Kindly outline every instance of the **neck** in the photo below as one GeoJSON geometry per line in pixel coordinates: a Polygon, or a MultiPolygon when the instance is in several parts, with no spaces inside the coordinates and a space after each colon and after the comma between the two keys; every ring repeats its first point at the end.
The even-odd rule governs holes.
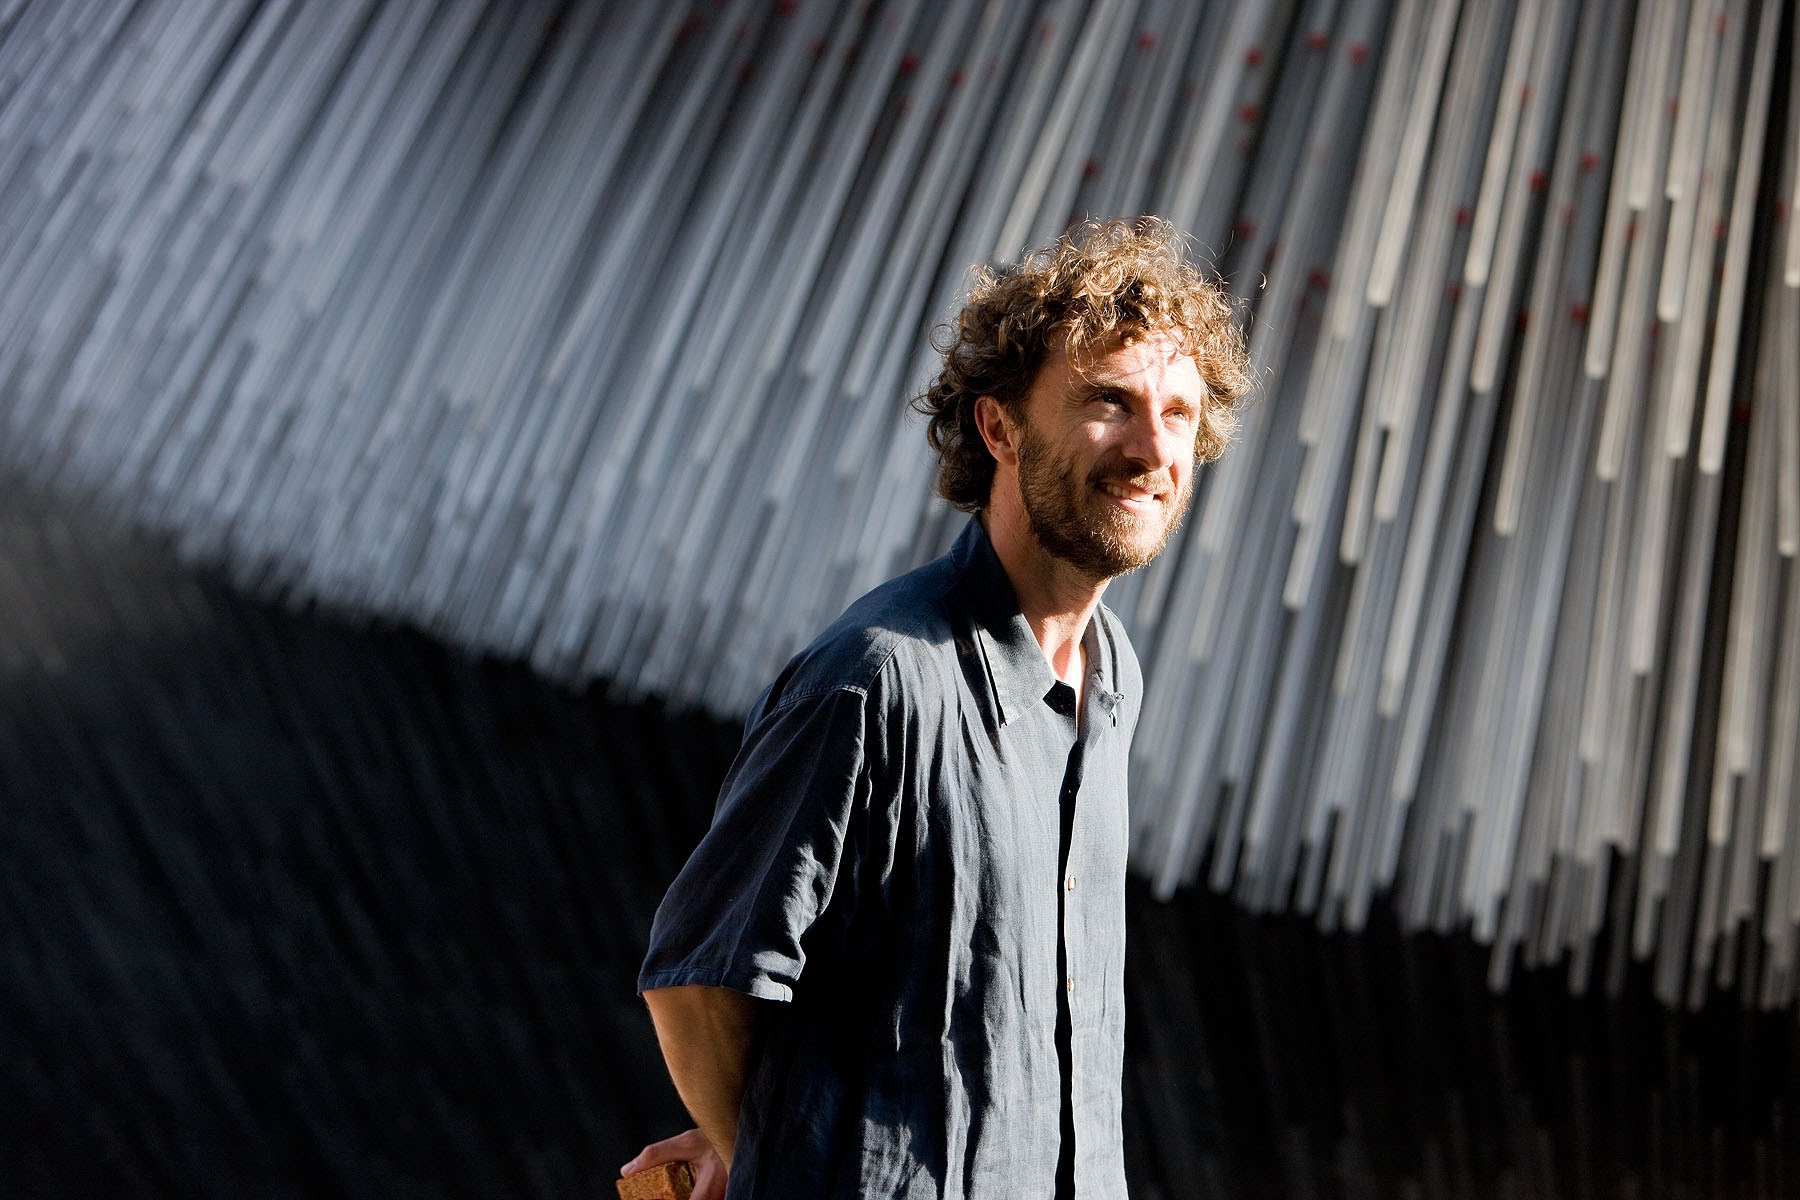
{"type": "Polygon", "coordinates": [[[1095,581],[1066,562],[1046,552],[1030,529],[1028,518],[1005,505],[993,505],[981,517],[995,551],[1012,586],[1021,611],[1056,675],[1080,692],[1083,673],[1082,637],[1107,585],[1105,580],[1095,581]]]}

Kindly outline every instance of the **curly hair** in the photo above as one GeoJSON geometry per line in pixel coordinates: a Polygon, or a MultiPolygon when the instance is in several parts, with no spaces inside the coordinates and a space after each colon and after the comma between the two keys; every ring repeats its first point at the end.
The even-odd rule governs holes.
{"type": "Polygon", "coordinates": [[[1076,224],[1052,246],[1031,252],[1011,266],[978,269],[967,302],[953,326],[940,327],[933,341],[945,357],[940,374],[912,406],[929,419],[927,437],[939,457],[938,492],[956,507],[973,512],[986,505],[996,466],[975,423],[977,398],[990,395],[1015,414],[1058,339],[1073,361],[1105,352],[1116,338],[1132,341],[1154,334],[1165,335],[1194,360],[1207,391],[1196,446],[1196,461],[1212,461],[1224,452],[1235,424],[1235,404],[1252,387],[1248,358],[1226,293],[1184,260],[1182,235],[1162,219],[1143,217],[1134,223],[1116,219],[1076,224]]]}

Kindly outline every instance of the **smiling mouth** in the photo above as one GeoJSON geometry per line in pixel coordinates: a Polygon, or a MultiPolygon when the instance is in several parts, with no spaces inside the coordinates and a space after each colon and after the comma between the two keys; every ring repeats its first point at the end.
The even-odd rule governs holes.
{"type": "Polygon", "coordinates": [[[1101,481],[1099,488],[1105,494],[1131,508],[1147,508],[1162,501],[1163,496],[1161,492],[1147,490],[1124,481],[1101,481]]]}

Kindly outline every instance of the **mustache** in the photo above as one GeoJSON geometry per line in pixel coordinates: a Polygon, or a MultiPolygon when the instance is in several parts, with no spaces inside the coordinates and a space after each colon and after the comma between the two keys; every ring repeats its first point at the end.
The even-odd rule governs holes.
{"type": "Polygon", "coordinates": [[[1164,472],[1140,472],[1121,465],[1102,465],[1091,474],[1090,482],[1096,485],[1108,483],[1155,494],[1172,493],[1176,490],[1172,476],[1164,472]]]}

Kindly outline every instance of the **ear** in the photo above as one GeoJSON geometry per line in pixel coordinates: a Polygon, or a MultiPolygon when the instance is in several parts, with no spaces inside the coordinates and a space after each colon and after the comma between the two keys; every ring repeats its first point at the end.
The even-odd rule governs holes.
{"type": "Polygon", "coordinates": [[[1016,466],[1018,461],[1018,431],[1014,422],[1002,404],[992,396],[984,395],[977,398],[974,409],[975,423],[989,452],[999,464],[1016,466]]]}

